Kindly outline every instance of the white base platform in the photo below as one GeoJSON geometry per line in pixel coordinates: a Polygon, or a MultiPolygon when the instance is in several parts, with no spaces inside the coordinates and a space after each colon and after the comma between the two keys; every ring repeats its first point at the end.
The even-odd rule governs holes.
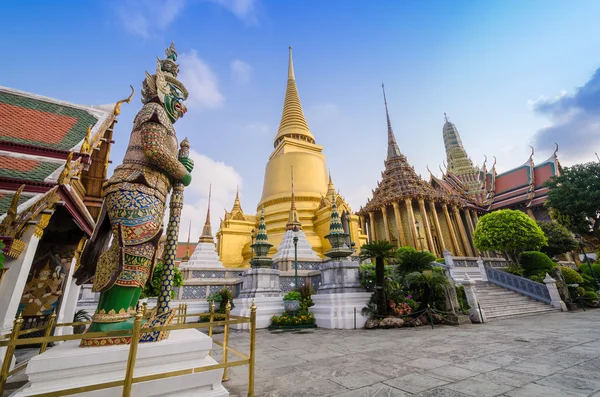
{"type": "Polygon", "coordinates": [[[318,294],[312,295],[312,299],[315,305],[309,309],[315,316],[317,326],[320,328],[335,329],[354,329],[354,310],[356,307],[356,329],[363,328],[368,318],[361,315],[362,308],[366,306],[371,296],[371,293],[365,292],[350,293],[318,294]]]}
{"type": "MultiPolygon", "coordinates": [[[[67,341],[32,359],[26,369],[29,383],[10,396],[15,397],[28,396],[42,393],[57,392],[62,390],[124,379],[129,350],[129,345],[81,348],[78,341],[67,341]]],[[[217,364],[215,360],[207,355],[212,346],[212,339],[195,329],[172,331],[168,339],[160,342],[152,343],[139,343],[134,377],[217,364]]],[[[223,368],[209,371],[133,384],[131,396],[179,396],[229,397],[229,393],[221,384],[223,368]]],[[[122,386],[106,389],[76,394],[76,396],[97,397],[122,397],[122,386]]]]}
{"type": "MultiPolygon", "coordinates": [[[[234,315],[250,317],[252,301],[254,300],[257,307],[256,318],[257,329],[267,328],[270,324],[271,317],[274,315],[281,315],[284,311],[283,299],[282,295],[277,297],[266,297],[244,298],[235,298],[234,301],[235,306],[231,313],[234,315]]],[[[249,323],[231,325],[236,329],[241,330],[249,330],[249,323]]]]}

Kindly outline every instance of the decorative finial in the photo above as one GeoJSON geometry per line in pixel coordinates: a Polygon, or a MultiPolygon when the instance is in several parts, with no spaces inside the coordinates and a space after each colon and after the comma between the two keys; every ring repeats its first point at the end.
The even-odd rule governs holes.
{"type": "Polygon", "coordinates": [[[600,157],[599,157],[597,152],[595,152],[595,154],[599,162],[600,162],[600,157]]]}
{"type": "Polygon", "coordinates": [[[130,84],[131,92],[131,93],[129,97],[125,99],[123,99],[117,102],[114,108],[113,112],[114,116],[116,116],[120,115],[120,110],[121,104],[125,102],[129,104],[130,103],[135,91],[133,86],[131,85],[130,84]]]}
{"type": "Polygon", "coordinates": [[[559,145],[555,142],[554,145],[555,143],[556,148],[553,154],[554,157],[556,157],[556,155],[559,149],[559,145]]]}
{"type": "Polygon", "coordinates": [[[426,167],[428,171],[430,174],[430,178],[433,178],[434,177],[431,171],[428,166],[427,164],[426,167]]]}
{"type": "Polygon", "coordinates": [[[388,110],[386,96],[384,86],[382,82],[382,88],[387,121],[388,135],[388,150],[387,154],[386,161],[396,157],[400,157],[401,153],[398,146],[394,135],[388,110]]]}
{"type": "Polygon", "coordinates": [[[174,43],[173,41],[170,46],[170,47],[165,50],[165,53],[168,59],[170,59],[175,62],[177,59],[177,54],[174,43]]]}
{"type": "Polygon", "coordinates": [[[289,56],[288,75],[288,79],[291,80],[295,80],[294,70],[293,63],[292,52],[292,48],[290,45],[289,50],[289,56]]]}
{"type": "Polygon", "coordinates": [[[445,122],[449,122],[448,118],[446,113],[444,111],[444,114],[445,122]]]}

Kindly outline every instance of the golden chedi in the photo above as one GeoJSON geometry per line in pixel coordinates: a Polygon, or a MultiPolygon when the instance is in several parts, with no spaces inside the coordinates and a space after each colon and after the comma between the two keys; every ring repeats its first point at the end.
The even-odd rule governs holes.
{"type": "MultiPolygon", "coordinates": [[[[346,231],[350,228],[352,241],[358,246],[366,241],[366,237],[359,227],[358,216],[351,214],[350,206],[337,194],[327,171],[326,160],[322,152],[323,148],[317,144],[305,118],[297,89],[290,46],[287,85],[281,121],[274,143],[274,149],[266,166],[262,196],[257,206],[257,213],[264,205],[264,215],[270,243],[274,244],[268,256],[273,256],[279,246],[287,229],[291,211],[299,223],[314,251],[322,258],[331,247],[325,236],[329,233],[332,191],[346,231]],[[292,208],[292,172],[295,191],[295,208],[292,208]]],[[[226,212],[218,234],[218,250],[221,260],[226,267],[247,267],[251,258],[252,230],[257,230],[258,215],[244,215],[238,195],[231,212],[226,212]]]]}

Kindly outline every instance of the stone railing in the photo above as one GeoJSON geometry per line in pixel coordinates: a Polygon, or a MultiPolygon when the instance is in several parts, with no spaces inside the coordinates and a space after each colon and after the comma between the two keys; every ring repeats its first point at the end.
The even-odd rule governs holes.
{"type": "Polygon", "coordinates": [[[509,273],[486,266],[485,269],[488,281],[492,283],[511,290],[515,291],[532,298],[546,303],[551,304],[552,300],[550,294],[546,285],[534,281],[509,273]]]}

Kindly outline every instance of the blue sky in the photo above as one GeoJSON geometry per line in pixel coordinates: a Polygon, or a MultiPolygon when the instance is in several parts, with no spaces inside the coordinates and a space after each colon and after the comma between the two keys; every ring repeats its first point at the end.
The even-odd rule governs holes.
{"type": "Polygon", "coordinates": [[[173,39],[179,52],[180,76],[191,92],[186,116],[175,125],[180,138],[189,137],[196,162],[193,185],[186,193],[182,239],[187,235],[187,222],[192,219],[192,240],[198,237],[204,220],[208,183],[213,183],[213,228],[216,232],[224,207],[231,208],[237,184],[245,212],[253,212],[261,196],[264,171],[280,119],[287,76],[287,47],[293,45],[297,84],[309,126],[324,151],[337,188],[356,210],[366,201],[382,172],[387,140],[381,85],[385,81],[391,120],[401,150],[424,178],[428,178],[427,164],[435,174],[445,157],[442,138],[443,112],[447,113],[459,130],[466,149],[476,164],[481,164],[484,156],[496,156],[500,172],[526,162],[533,144],[536,148],[535,161],[543,161],[552,154],[555,140],[560,146],[559,157],[564,165],[595,159],[600,141],[600,74],[593,74],[600,65],[600,26],[597,22],[600,6],[598,1],[381,1],[142,0],[112,1],[6,2],[0,6],[0,30],[5,44],[0,85],[82,104],[110,104],[128,95],[130,83],[137,90],[133,103],[123,107],[111,156],[114,166],[121,161],[135,113],[140,109],[139,90],[145,71],[153,72],[156,60],[173,39]]]}

